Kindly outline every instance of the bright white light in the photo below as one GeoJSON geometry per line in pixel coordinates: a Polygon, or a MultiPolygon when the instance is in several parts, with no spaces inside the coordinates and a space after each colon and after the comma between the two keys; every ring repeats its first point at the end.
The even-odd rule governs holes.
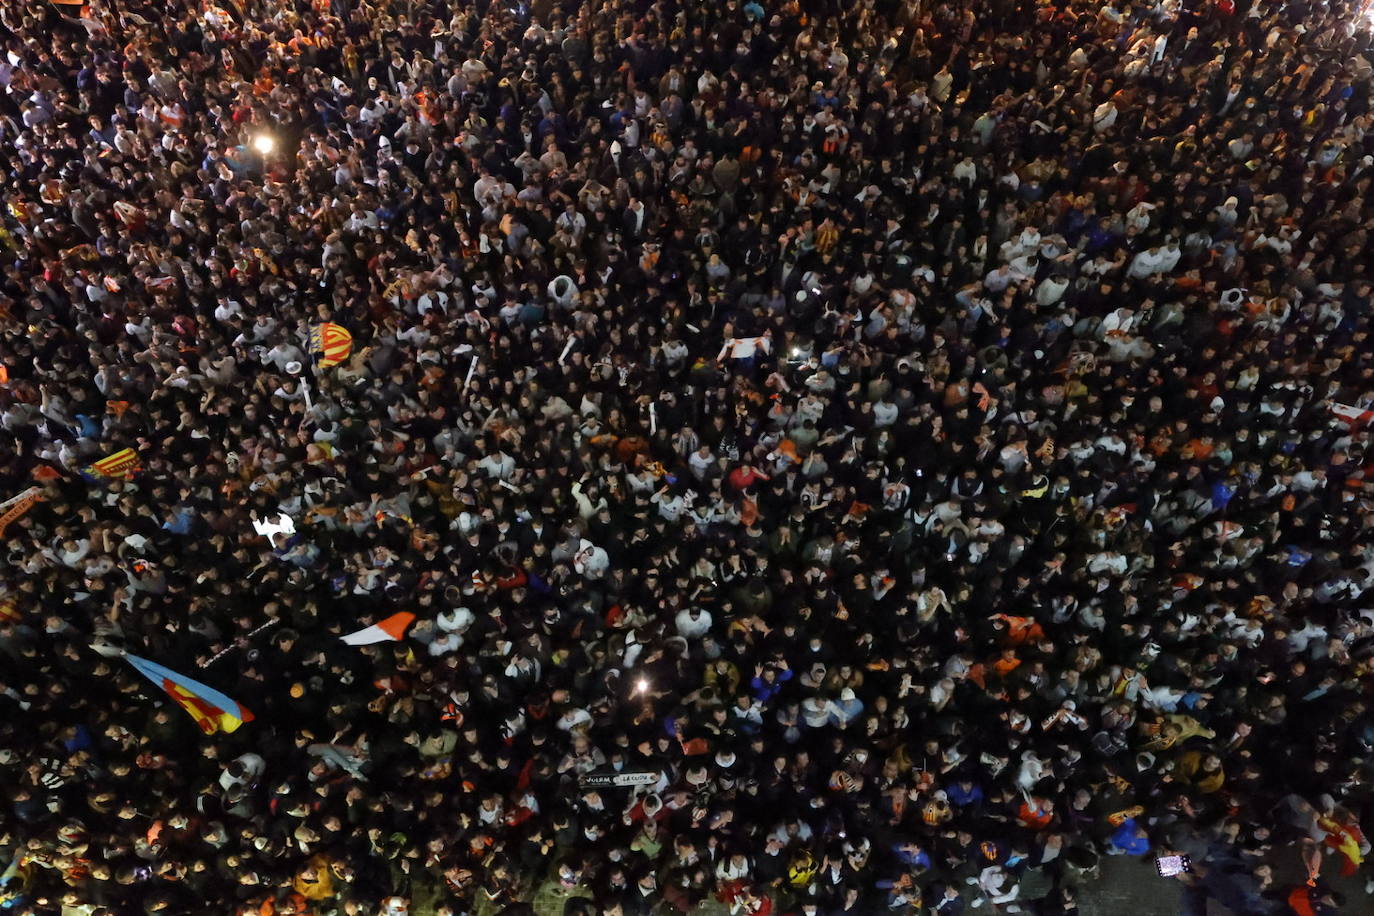
{"type": "Polygon", "coordinates": [[[263,133],[255,135],[251,141],[253,149],[260,154],[265,156],[271,153],[275,146],[275,140],[271,135],[263,133]]]}
{"type": "Polygon", "coordinates": [[[637,694],[642,694],[647,693],[649,686],[647,679],[641,678],[636,681],[635,692],[637,694]]]}

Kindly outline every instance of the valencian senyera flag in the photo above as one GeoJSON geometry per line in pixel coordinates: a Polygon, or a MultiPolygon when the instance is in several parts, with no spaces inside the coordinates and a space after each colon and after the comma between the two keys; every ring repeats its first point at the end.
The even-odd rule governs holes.
{"type": "Polygon", "coordinates": [[[104,655],[121,657],[146,677],[161,688],[194,719],[205,735],[233,732],[244,723],[253,721],[255,717],[249,710],[227,696],[211,687],[145,658],[107,646],[95,646],[96,650],[104,655]]]}
{"type": "Polygon", "coordinates": [[[332,321],[311,327],[309,341],[310,351],[318,355],[317,365],[323,368],[333,367],[341,363],[349,357],[352,351],[353,339],[348,330],[332,321]]]}
{"type": "Polygon", "coordinates": [[[132,448],[125,448],[98,460],[91,465],[89,470],[92,474],[108,478],[130,478],[142,468],[137,454],[132,448]]]}

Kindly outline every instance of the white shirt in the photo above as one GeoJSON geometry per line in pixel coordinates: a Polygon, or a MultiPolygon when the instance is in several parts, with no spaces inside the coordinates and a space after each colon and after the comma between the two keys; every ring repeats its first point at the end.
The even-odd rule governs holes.
{"type": "Polygon", "coordinates": [[[428,655],[436,657],[456,651],[462,647],[464,639],[455,633],[445,633],[433,639],[428,647],[428,655]]]}
{"type": "Polygon", "coordinates": [[[223,322],[235,317],[242,317],[242,308],[241,304],[233,300],[228,300],[227,302],[217,305],[214,313],[217,320],[223,322]]]}
{"type": "Polygon", "coordinates": [[[503,480],[508,479],[513,473],[515,469],[515,463],[513,458],[503,453],[499,452],[485,457],[479,462],[479,467],[486,473],[489,478],[503,480]]]}
{"type": "Polygon", "coordinates": [[[660,493],[655,493],[651,498],[651,502],[657,505],[660,516],[670,522],[678,522],[687,507],[686,502],[681,495],[673,494],[666,496],[660,493]]]}
{"type": "Polygon", "coordinates": [[[1310,643],[1314,640],[1324,643],[1328,635],[1327,631],[1324,627],[1309,621],[1303,629],[1289,633],[1288,642],[1296,652],[1303,653],[1307,651],[1310,643]]]}
{"type": "Polygon", "coordinates": [[[765,354],[771,353],[772,338],[766,337],[752,337],[750,338],[732,338],[727,340],[717,357],[719,361],[727,358],[738,359],[746,359],[755,356],[757,352],[761,351],[765,354]]]}
{"type": "Polygon", "coordinates": [[[574,568],[580,574],[592,579],[599,579],[604,575],[609,566],[609,557],[605,550],[584,540],[581,544],[581,548],[574,558],[574,568]]]}
{"type": "Polygon", "coordinates": [[[1136,316],[1123,314],[1119,308],[1105,317],[1100,325],[1103,336],[1113,332],[1128,334],[1133,330],[1136,322],[1136,316]]]}
{"type": "Polygon", "coordinates": [[[1128,276],[1133,279],[1144,279],[1158,273],[1163,260],[1158,251],[1148,249],[1135,255],[1128,270],[1128,276]]]}
{"type": "Polygon", "coordinates": [[[1176,267],[1182,254],[1176,246],[1163,248],[1159,252],[1160,264],[1157,272],[1163,274],[1171,273],[1176,267]]]}
{"type": "Polygon", "coordinates": [[[1100,133],[1114,125],[1118,116],[1118,111],[1110,100],[1101,104],[1094,110],[1093,119],[1093,125],[1094,131],[1100,133]]]}
{"type": "Polygon", "coordinates": [[[1143,232],[1149,228],[1151,220],[1150,212],[1155,209],[1155,205],[1144,201],[1137,203],[1126,215],[1126,225],[1136,227],[1137,231],[1143,232]]]}
{"type": "Polygon", "coordinates": [[[475,616],[471,610],[465,607],[459,607],[440,613],[436,618],[436,624],[441,631],[461,633],[470,627],[475,620],[475,616]]]}
{"type": "Polygon", "coordinates": [[[1048,275],[1038,286],[1036,292],[1036,302],[1042,306],[1048,306],[1057,303],[1063,296],[1069,285],[1067,279],[1048,275]]]}
{"type": "Polygon", "coordinates": [[[1292,484],[1293,488],[1305,493],[1311,492],[1319,487],[1324,482],[1317,478],[1310,470],[1303,470],[1293,475],[1292,484]]]}
{"type": "Polygon", "coordinates": [[[253,783],[261,776],[266,766],[264,758],[254,753],[246,753],[235,759],[244,767],[244,775],[237,779],[226,769],[218,780],[222,789],[227,790],[236,785],[249,785],[253,783]]]}
{"type": "Polygon", "coordinates": [[[556,727],[562,731],[569,732],[578,727],[593,720],[590,713],[583,709],[579,708],[575,708],[569,710],[563,714],[556,723],[556,727]]]}
{"type": "Polygon", "coordinates": [[[688,464],[694,476],[699,480],[704,478],[707,470],[715,463],[716,459],[713,454],[709,454],[704,457],[698,452],[693,452],[688,458],[688,464]]]}
{"type": "Polygon", "coordinates": [[[299,348],[291,344],[283,343],[277,345],[263,355],[263,364],[272,364],[280,371],[284,371],[287,364],[294,361],[304,363],[306,358],[299,348]]]}
{"type": "Polygon", "coordinates": [[[984,286],[989,292],[998,293],[1005,291],[1008,286],[1017,279],[1015,271],[1005,265],[987,273],[984,279],[984,286]]]}
{"type": "Polygon", "coordinates": [[[713,620],[708,611],[700,610],[698,615],[694,618],[691,613],[691,609],[684,609],[677,614],[675,618],[676,629],[681,636],[690,640],[698,639],[705,635],[710,630],[713,620]]]}

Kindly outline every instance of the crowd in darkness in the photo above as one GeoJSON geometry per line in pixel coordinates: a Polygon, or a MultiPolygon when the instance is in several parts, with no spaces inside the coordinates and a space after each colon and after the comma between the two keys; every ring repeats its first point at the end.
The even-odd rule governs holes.
{"type": "Polygon", "coordinates": [[[93,0],[0,4],[0,500],[38,485],[44,499],[6,529],[0,582],[0,912],[26,914],[412,914],[1069,914],[1106,855],[1188,854],[1184,907],[1202,914],[1210,897],[1247,916],[1348,913],[1331,877],[1362,882],[1374,767],[1374,460],[1366,422],[1374,413],[1371,41],[1362,13],[1348,0],[513,0],[93,0]],[[256,714],[235,732],[207,735],[155,685],[97,646],[123,649],[204,680],[256,714]],[[308,332],[326,320],[349,330],[355,349],[339,367],[316,365],[308,332]],[[338,637],[403,610],[418,616],[402,640],[355,648],[338,637]],[[105,478],[91,464],[125,447],[138,453],[137,473],[105,478]],[[652,774],[638,787],[597,786],[607,773],[652,774]],[[295,531],[260,536],[253,523],[286,515],[295,531]]]}

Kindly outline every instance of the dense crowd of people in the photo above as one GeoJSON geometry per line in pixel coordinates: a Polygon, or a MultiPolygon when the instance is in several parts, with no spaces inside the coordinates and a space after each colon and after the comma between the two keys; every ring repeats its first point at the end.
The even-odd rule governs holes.
{"type": "Polygon", "coordinates": [[[1185,905],[1200,914],[1213,897],[1242,914],[1339,913],[1338,871],[1361,882],[1374,754],[1370,415],[1374,141],[1368,30],[1345,0],[991,0],[594,0],[91,1],[87,6],[1,3],[0,499],[43,488],[6,528],[0,627],[0,910],[20,914],[630,914],[1071,913],[1105,855],[1187,854],[1185,905]],[[210,683],[253,712],[252,722],[212,735],[110,649],[131,652],[210,683]],[[349,330],[355,347],[343,365],[319,366],[309,332],[325,320],[349,330]],[[338,637],[405,610],[418,617],[401,640],[354,647],[338,637]],[[101,474],[94,463],[127,447],[138,457],[129,473],[101,474]]]}

